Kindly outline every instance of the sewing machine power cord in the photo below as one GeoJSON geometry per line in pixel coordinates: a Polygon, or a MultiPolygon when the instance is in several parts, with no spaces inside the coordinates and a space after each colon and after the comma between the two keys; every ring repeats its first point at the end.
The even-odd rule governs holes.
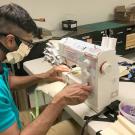
{"type": "MultiPolygon", "coordinates": [[[[100,112],[92,116],[84,116],[85,123],[84,124],[81,131],[81,135],[84,135],[85,133],[85,129],[89,122],[94,121],[99,121],[114,122],[116,120],[117,120],[118,111],[118,107],[120,103],[120,102],[121,101],[117,100],[111,103],[107,106],[100,112]],[[105,117],[107,118],[102,118],[101,115],[107,116],[105,117]]],[[[95,134],[97,135],[101,135],[100,132],[102,131],[99,131],[95,134]]]]}

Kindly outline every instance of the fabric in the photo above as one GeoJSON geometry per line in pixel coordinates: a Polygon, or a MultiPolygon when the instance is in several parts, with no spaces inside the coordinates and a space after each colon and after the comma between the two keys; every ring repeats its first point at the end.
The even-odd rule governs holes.
{"type": "Polygon", "coordinates": [[[17,122],[18,128],[21,129],[21,123],[19,119],[19,112],[14,102],[11,94],[10,89],[8,82],[8,79],[9,71],[5,64],[2,64],[2,66],[4,71],[1,75],[0,73],[0,132],[2,132],[9,128],[11,126],[16,122],[17,122]]]}
{"type": "Polygon", "coordinates": [[[72,119],[70,120],[65,120],[61,122],[60,122],[57,124],[51,127],[46,135],[80,135],[81,131],[81,127],[73,120],[72,119]]]}

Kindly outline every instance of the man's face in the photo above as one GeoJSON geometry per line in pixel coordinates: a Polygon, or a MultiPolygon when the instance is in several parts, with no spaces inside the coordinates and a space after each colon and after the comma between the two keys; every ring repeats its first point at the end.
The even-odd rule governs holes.
{"type": "Polygon", "coordinates": [[[8,63],[13,64],[17,63],[23,60],[29,53],[34,44],[32,42],[33,37],[32,33],[28,33],[24,31],[18,31],[18,35],[17,33],[16,35],[11,33],[12,34],[6,34],[5,32],[4,36],[5,34],[3,41],[4,41],[4,45],[5,47],[8,51],[2,59],[3,60],[4,60],[8,63]]]}

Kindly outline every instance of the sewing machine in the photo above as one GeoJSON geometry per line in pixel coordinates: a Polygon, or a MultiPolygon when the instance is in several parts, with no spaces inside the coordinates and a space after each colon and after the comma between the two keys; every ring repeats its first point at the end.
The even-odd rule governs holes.
{"type": "Polygon", "coordinates": [[[68,84],[75,83],[87,83],[91,85],[92,85],[93,90],[91,94],[85,102],[88,106],[97,112],[100,112],[102,109],[113,101],[117,99],[119,86],[119,75],[118,64],[117,58],[115,53],[116,39],[107,37],[104,37],[102,41],[102,42],[101,46],[99,46],[75,39],[69,38],[63,38],[63,39],[59,41],[59,50],[56,51],[54,48],[50,51],[51,58],[50,61],[54,62],[51,64],[58,63],[56,64],[64,63],[71,67],[75,66],[79,68],[81,72],[76,73],[71,71],[72,72],[67,73],[63,73],[63,75],[68,84]],[[55,58],[54,56],[55,53],[55,58]]]}

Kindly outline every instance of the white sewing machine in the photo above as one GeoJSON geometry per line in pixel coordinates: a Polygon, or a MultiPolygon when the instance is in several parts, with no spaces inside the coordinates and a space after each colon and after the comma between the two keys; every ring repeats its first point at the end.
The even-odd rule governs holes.
{"type": "Polygon", "coordinates": [[[99,46],[82,41],[75,39],[69,38],[65,38],[59,41],[59,48],[61,59],[60,61],[62,61],[68,65],[70,66],[75,65],[79,66],[81,68],[81,72],[78,76],[78,73],[77,75],[71,72],[69,73],[63,73],[63,75],[69,84],[74,83],[88,83],[92,85],[93,89],[92,93],[88,98],[85,103],[90,107],[97,112],[101,111],[102,109],[113,101],[117,99],[118,94],[119,82],[118,63],[114,48],[115,48],[116,44],[116,39],[107,37],[104,37],[101,46],[99,46]]]}

